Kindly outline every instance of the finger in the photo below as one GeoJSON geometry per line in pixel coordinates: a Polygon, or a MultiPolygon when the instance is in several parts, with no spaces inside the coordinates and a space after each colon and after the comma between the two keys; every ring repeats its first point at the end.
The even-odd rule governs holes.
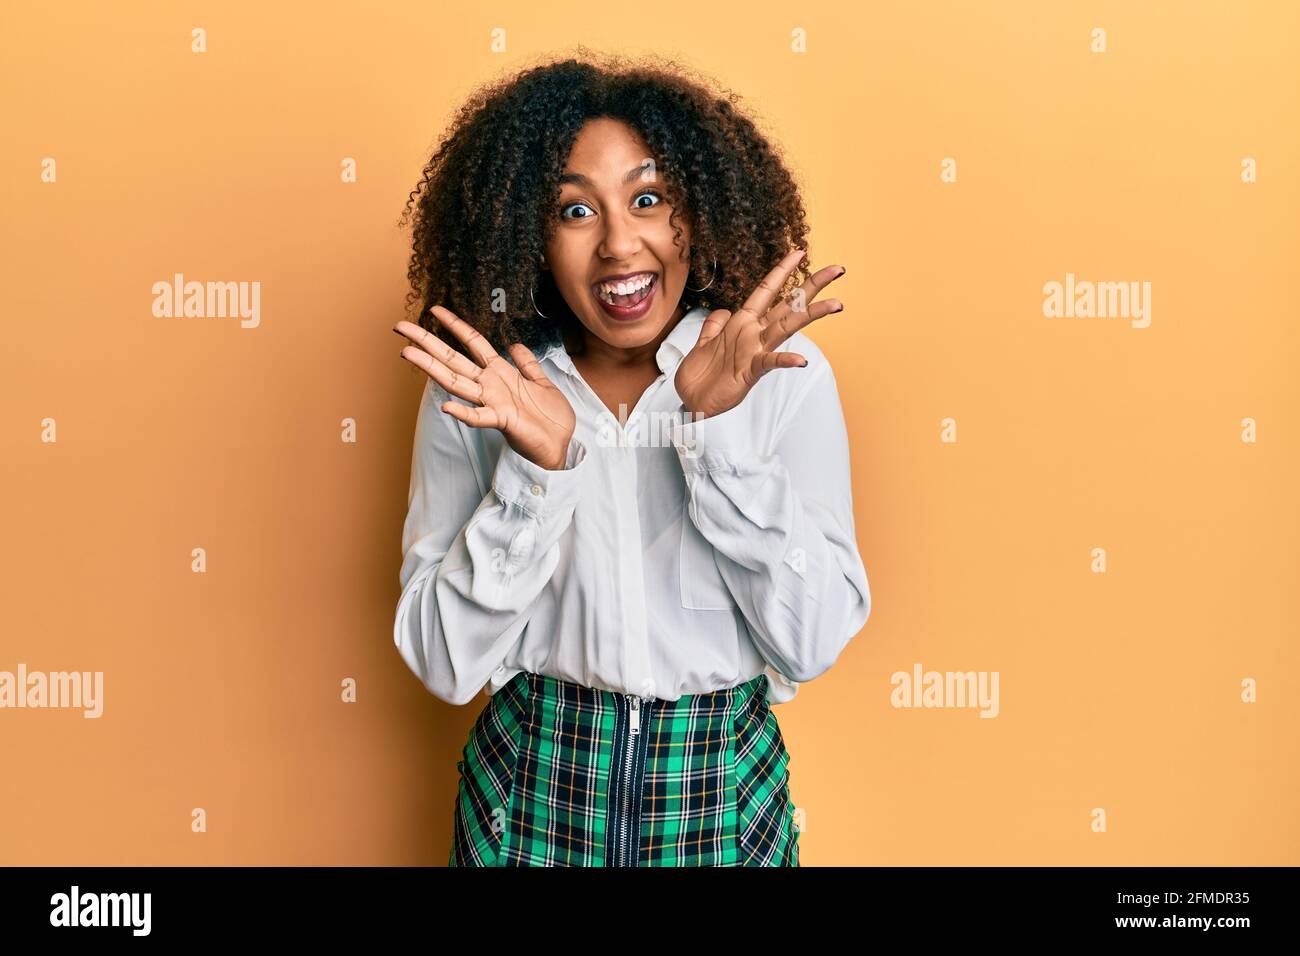
{"type": "Polygon", "coordinates": [[[812,303],[806,312],[789,311],[784,317],[768,325],[762,330],[762,346],[768,350],[775,349],[786,341],[795,333],[817,319],[829,314],[834,314],[843,311],[843,303],[836,298],[812,303]]]}
{"type": "Polygon", "coordinates": [[[553,385],[542,369],[539,362],[531,350],[521,343],[513,343],[508,349],[519,371],[526,379],[539,385],[548,386],[553,385]]]}
{"type": "Polygon", "coordinates": [[[745,302],[739,311],[761,316],[765,314],[791,274],[806,254],[806,250],[794,249],[785,256],[778,265],[771,270],[745,302]]]}
{"type": "Polygon", "coordinates": [[[513,380],[512,384],[515,395],[516,405],[521,409],[527,407],[554,425],[560,425],[537,400],[537,395],[525,388],[525,383],[530,382],[542,388],[555,389],[554,385],[546,375],[533,353],[521,343],[515,343],[507,347],[521,374],[513,380]]]}
{"type": "Polygon", "coordinates": [[[484,390],[481,383],[451,370],[442,362],[422,350],[407,345],[400,352],[402,357],[423,370],[438,384],[451,394],[477,404],[482,404],[484,390]]]}
{"type": "Polygon", "coordinates": [[[496,411],[487,407],[467,406],[451,401],[446,401],[439,407],[445,413],[472,427],[481,428],[501,428],[502,424],[496,411]]]}
{"type": "Polygon", "coordinates": [[[803,367],[807,365],[807,360],[801,355],[791,352],[768,352],[757,356],[755,360],[758,364],[755,377],[760,377],[773,369],[803,367]]]}
{"type": "Polygon", "coordinates": [[[845,273],[844,267],[837,265],[830,265],[816,272],[796,290],[789,299],[777,302],[760,320],[760,324],[765,326],[780,320],[793,311],[806,311],[808,306],[827,285],[845,273]]]}
{"type": "Polygon", "coordinates": [[[717,335],[721,333],[732,313],[724,309],[717,309],[710,313],[703,324],[698,339],[698,343],[706,343],[717,335]]]}
{"type": "Polygon", "coordinates": [[[460,353],[429,331],[408,321],[402,320],[397,323],[393,330],[406,337],[417,346],[437,359],[454,371],[468,378],[476,378],[481,369],[468,358],[460,353]]]}
{"type": "Polygon", "coordinates": [[[732,373],[735,378],[746,380],[752,385],[761,372],[755,362],[763,353],[761,331],[756,322],[748,322],[738,327],[736,334],[732,339],[731,364],[732,373]]]}
{"type": "Polygon", "coordinates": [[[486,338],[469,324],[444,307],[436,305],[429,309],[431,313],[461,341],[465,344],[471,355],[484,368],[494,359],[499,357],[486,338]]]}

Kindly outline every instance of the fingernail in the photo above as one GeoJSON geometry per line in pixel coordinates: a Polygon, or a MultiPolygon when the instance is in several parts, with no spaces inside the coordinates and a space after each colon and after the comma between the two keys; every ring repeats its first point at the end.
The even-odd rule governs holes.
{"type": "Polygon", "coordinates": [[[809,364],[808,363],[805,359],[798,367],[802,368],[807,366],[809,364]]]}
{"type": "Polygon", "coordinates": [[[392,331],[400,336],[402,336],[401,332],[395,328],[393,328],[392,331]]]}
{"type": "Polygon", "coordinates": [[[836,276],[837,278],[845,274],[847,270],[843,267],[840,267],[838,271],[836,276]]]}
{"type": "Polygon", "coordinates": [[[836,308],[832,311],[835,313],[842,312],[844,308],[843,303],[838,303],[836,308]]]}

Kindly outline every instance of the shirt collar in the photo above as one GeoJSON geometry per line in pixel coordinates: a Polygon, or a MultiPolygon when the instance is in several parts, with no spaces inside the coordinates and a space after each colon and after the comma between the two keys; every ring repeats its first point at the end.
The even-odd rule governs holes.
{"type": "MultiPolygon", "coordinates": [[[[704,321],[710,312],[707,308],[700,306],[688,311],[660,345],[656,357],[659,368],[666,374],[682,359],[697,342],[704,321]]],[[[561,341],[549,347],[542,355],[540,361],[550,359],[555,366],[570,375],[577,375],[576,367],[561,341]]]]}

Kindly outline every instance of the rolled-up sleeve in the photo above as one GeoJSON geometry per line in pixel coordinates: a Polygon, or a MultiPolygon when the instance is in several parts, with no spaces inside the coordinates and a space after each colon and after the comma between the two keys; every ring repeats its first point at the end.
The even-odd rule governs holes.
{"type": "MultiPolygon", "coordinates": [[[[740,405],[714,417],[672,425],[670,431],[687,483],[690,519],[715,549],[720,574],[742,612],[761,654],[781,675],[796,683],[808,681],[826,671],[870,617],[871,597],[866,572],[856,543],[847,434],[835,380],[828,361],[807,369],[811,379],[780,413],[775,443],[768,451],[740,405]]],[[[768,374],[799,376],[805,371],[781,369],[768,374]]],[[[757,400],[753,391],[744,401],[757,400]]]]}
{"type": "Polygon", "coordinates": [[[480,691],[520,638],[536,601],[559,562],[559,540],[571,523],[584,478],[587,449],[577,438],[571,439],[563,470],[542,469],[503,442],[487,492],[482,492],[472,452],[461,429],[469,429],[441,410],[441,403],[455,399],[430,379],[426,386],[418,416],[402,545],[401,592],[395,616],[394,641],[404,661],[434,695],[453,704],[466,704],[480,691]]]}

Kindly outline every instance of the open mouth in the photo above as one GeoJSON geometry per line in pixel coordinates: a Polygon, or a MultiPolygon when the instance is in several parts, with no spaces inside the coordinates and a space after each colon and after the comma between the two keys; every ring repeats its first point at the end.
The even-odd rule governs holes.
{"type": "Polygon", "coordinates": [[[639,316],[657,288],[658,274],[651,272],[643,272],[617,281],[593,283],[591,287],[594,295],[607,313],[619,318],[634,318],[639,316]]]}

